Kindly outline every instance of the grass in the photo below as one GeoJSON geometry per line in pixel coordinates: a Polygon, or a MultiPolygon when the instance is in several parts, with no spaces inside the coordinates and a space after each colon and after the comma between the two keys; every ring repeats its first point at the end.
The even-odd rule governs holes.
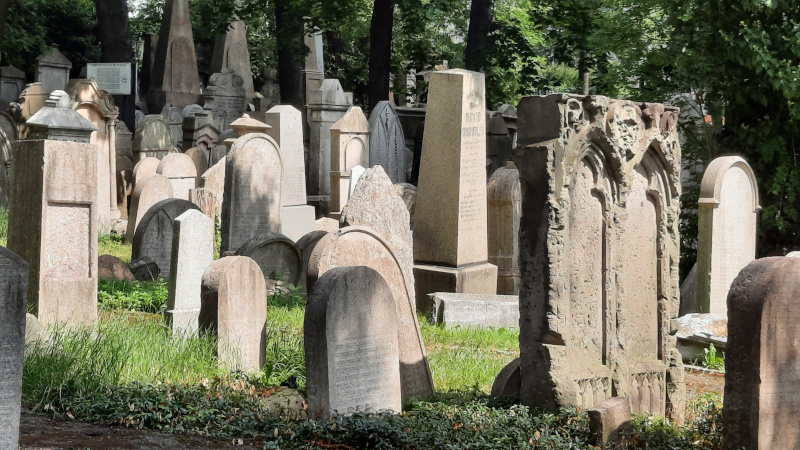
{"type": "Polygon", "coordinates": [[[166,309],[168,298],[168,282],[162,279],[151,282],[132,282],[100,279],[98,285],[98,305],[101,310],[130,310],[156,314],[161,313],[166,309]]]}
{"type": "Polygon", "coordinates": [[[107,234],[104,233],[99,235],[98,240],[98,255],[108,254],[119,258],[126,263],[130,262],[132,247],[131,245],[124,242],[124,236],[111,233],[107,234]]]}
{"type": "Polygon", "coordinates": [[[8,227],[8,209],[4,208],[0,208],[0,246],[7,247],[8,227]]]}

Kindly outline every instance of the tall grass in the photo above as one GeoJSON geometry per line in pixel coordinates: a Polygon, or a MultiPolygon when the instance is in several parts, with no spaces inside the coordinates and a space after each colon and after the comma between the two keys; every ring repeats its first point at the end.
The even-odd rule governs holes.
{"type": "Polygon", "coordinates": [[[0,246],[4,247],[7,245],[8,229],[8,222],[9,218],[8,213],[8,209],[4,208],[0,208],[0,246]]]}

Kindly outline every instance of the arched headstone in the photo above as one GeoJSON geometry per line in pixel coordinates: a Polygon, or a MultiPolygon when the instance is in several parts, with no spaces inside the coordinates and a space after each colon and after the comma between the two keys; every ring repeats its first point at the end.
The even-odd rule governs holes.
{"type": "Polygon", "coordinates": [[[406,154],[405,139],[400,121],[393,107],[389,101],[380,101],[371,112],[369,119],[370,136],[369,167],[381,165],[393,183],[406,182],[406,154]]]}
{"type": "Polygon", "coordinates": [[[144,257],[151,258],[158,266],[161,276],[166,279],[170,278],[174,221],[178,216],[191,209],[200,210],[197,206],[186,200],[173,198],[158,202],[145,213],[135,231],[133,240],[131,261],[144,257]]]}
{"type": "Polygon", "coordinates": [[[302,273],[302,257],[295,243],[285,236],[279,233],[268,233],[262,236],[252,239],[241,246],[236,252],[235,256],[246,256],[256,261],[262,271],[268,291],[272,293],[278,285],[283,286],[291,284],[296,286],[300,284],[302,273]]]}
{"type": "Polygon", "coordinates": [[[196,188],[197,178],[197,170],[192,158],[185,154],[181,153],[171,153],[163,158],[157,169],[157,173],[167,177],[172,185],[173,189],[173,197],[185,200],[189,200],[189,190],[196,188]]]}

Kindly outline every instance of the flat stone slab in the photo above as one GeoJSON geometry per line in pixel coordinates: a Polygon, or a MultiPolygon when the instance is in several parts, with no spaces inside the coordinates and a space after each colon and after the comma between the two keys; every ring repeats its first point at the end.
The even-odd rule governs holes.
{"type": "Polygon", "coordinates": [[[435,323],[442,323],[449,327],[458,326],[491,327],[519,328],[519,303],[518,296],[512,295],[493,295],[446,293],[435,293],[429,295],[433,303],[432,316],[435,323]]]}
{"type": "Polygon", "coordinates": [[[677,347],[681,354],[684,360],[693,361],[703,356],[703,350],[708,348],[711,343],[718,349],[725,349],[727,345],[728,327],[728,320],[726,316],[711,314],[698,314],[687,314],[677,319],[677,347]]]}

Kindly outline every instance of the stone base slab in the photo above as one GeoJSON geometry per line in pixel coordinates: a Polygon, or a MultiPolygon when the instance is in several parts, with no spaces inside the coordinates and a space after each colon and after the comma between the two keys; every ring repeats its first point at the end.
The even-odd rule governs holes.
{"type": "Polygon", "coordinates": [[[177,336],[180,335],[193,336],[198,333],[199,325],[199,320],[200,308],[195,309],[171,310],[165,311],[165,319],[172,329],[173,335],[177,336]]]}
{"type": "Polygon", "coordinates": [[[432,316],[434,323],[445,323],[447,327],[460,326],[508,328],[519,328],[519,302],[518,296],[510,295],[492,295],[449,293],[437,293],[429,295],[432,301],[432,316]]]}
{"type": "Polygon", "coordinates": [[[497,266],[487,263],[478,263],[455,268],[423,264],[415,264],[413,270],[416,288],[415,290],[417,309],[424,314],[431,314],[432,305],[429,294],[440,292],[479,294],[497,294],[497,266]]]}
{"type": "Polygon", "coordinates": [[[293,206],[282,206],[281,213],[281,233],[296,243],[301,237],[310,232],[316,230],[315,220],[316,220],[314,207],[309,205],[297,205],[293,206]]]}

